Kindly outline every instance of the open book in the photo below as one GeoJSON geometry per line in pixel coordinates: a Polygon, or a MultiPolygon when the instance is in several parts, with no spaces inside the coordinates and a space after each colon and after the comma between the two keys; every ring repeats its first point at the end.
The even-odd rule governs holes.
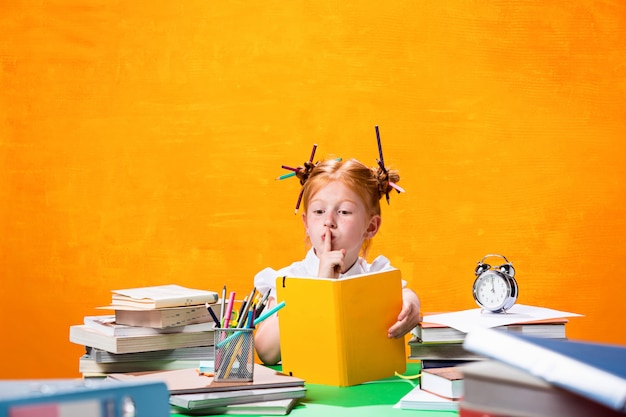
{"type": "Polygon", "coordinates": [[[283,372],[302,378],[311,383],[341,386],[348,386],[392,376],[396,372],[403,373],[406,368],[406,344],[404,338],[388,339],[388,330],[396,321],[402,306],[402,286],[400,270],[394,269],[388,271],[358,275],[339,279],[287,277],[276,278],[277,302],[285,301],[287,307],[279,312],[280,340],[283,372]]]}

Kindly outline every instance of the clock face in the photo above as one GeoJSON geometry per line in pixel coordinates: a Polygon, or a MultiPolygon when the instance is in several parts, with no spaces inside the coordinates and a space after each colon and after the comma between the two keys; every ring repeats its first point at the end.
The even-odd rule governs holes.
{"type": "Polygon", "coordinates": [[[512,294],[512,289],[509,281],[494,271],[488,271],[477,278],[474,285],[474,297],[479,304],[486,309],[493,311],[502,309],[509,299],[512,294]]]}

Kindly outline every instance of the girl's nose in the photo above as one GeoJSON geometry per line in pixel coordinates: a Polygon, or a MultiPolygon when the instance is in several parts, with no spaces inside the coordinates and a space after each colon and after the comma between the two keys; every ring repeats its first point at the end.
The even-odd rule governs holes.
{"type": "Polygon", "coordinates": [[[324,224],[327,227],[331,228],[331,229],[336,227],[336,226],[333,215],[332,214],[328,214],[325,219],[324,224]]]}

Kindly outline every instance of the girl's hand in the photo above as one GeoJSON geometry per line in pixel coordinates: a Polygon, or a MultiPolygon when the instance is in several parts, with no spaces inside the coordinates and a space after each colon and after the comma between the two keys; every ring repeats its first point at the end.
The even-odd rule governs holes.
{"type": "Polygon", "coordinates": [[[401,311],[398,316],[397,322],[390,327],[388,331],[388,338],[397,338],[402,337],[416,327],[421,320],[420,305],[419,299],[415,293],[408,288],[403,288],[403,305],[401,311]]]}
{"type": "Polygon", "coordinates": [[[318,277],[323,278],[338,278],[344,267],[345,249],[337,250],[332,250],[332,236],[330,228],[326,228],[326,232],[324,238],[324,243],[323,250],[318,255],[320,262],[318,273],[318,277]]]}

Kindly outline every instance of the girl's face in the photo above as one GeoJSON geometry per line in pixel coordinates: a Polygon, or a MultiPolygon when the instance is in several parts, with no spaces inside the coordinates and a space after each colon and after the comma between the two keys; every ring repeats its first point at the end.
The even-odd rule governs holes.
{"type": "Polygon", "coordinates": [[[323,249],[326,233],[330,228],[331,238],[331,250],[346,249],[346,260],[350,266],[358,257],[363,241],[368,238],[372,238],[376,233],[380,225],[381,216],[369,214],[362,199],[353,191],[343,183],[339,181],[332,181],[311,196],[306,213],[303,214],[303,220],[306,232],[310,239],[312,245],[318,254],[323,249]]]}

